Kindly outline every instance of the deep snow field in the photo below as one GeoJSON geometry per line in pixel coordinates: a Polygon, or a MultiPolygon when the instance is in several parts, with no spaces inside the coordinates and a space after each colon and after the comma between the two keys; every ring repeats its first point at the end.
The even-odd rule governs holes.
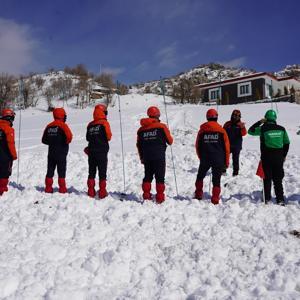
{"type": "MultiPolygon", "coordinates": [[[[284,189],[288,204],[285,208],[274,204],[265,205],[261,203],[261,181],[255,174],[259,158],[259,141],[257,137],[245,136],[241,159],[240,176],[231,178],[232,168],[222,179],[221,205],[215,206],[210,203],[209,176],[205,180],[205,200],[200,201],[193,199],[194,186],[199,162],[196,155],[194,145],[199,125],[205,121],[205,113],[209,107],[200,105],[172,105],[169,101],[167,106],[171,133],[174,137],[173,151],[175,162],[179,196],[176,195],[170,148],[167,149],[166,201],[161,205],[141,200],[141,184],[143,176],[143,167],[139,161],[135,145],[139,119],[146,116],[146,108],[151,105],[158,105],[162,113],[162,122],[166,121],[162,96],[154,95],[132,95],[121,96],[126,178],[126,195],[123,202],[119,200],[123,190],[122,163],[118,105],[109,109],[108,118],[111,124],[113,136],[110,146],[108,173],[108,186],[109,196],[103,200],[89,198],[86,194],[86,183],[88,172],[87,158],[84,153],[86,125],[92,118],[93,108],[76,109],[71,101],[66,107],[69,123],[74,135],[68,158],[67,181],[69,193],[64,195],[58,193],[58,189],[51,195],[43,193],[48,148],[40,142],[44,128],[52,119],[52,114],[45,112],[43,105],[22,112],[21,148],[19,182],[17,178],[18,163],[15,162],[8,191],[0,199],[0,299],[189,299],[300,299],[300,239],[290,234],[290,230],[300,230],[300,135],[296,134],[300,125],[300,105],[281,103],[272,106],[278,110],[278,123],[286,127],[291,141],[291,146],[285,165],[284,189]]],[[[240,109],[247,128],[262,117],[271,104],[249,104],[219,107],[219,120],[221,124],[228,120],[233,109],[240,109]]],[[[18,138],[19,111],[14,126],[18,138]]]]}

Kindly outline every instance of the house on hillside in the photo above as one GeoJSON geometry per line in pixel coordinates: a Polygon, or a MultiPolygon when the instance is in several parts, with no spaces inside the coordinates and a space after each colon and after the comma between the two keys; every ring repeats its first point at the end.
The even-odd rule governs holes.
{"type": "Polygon", "coordinates": [[[110,93],[110,89],[107,88],[99,85],[94,85],[91,90],[90,94],[90,98],[91,100],[95,100],[103,98],[109,94],[110,93]]]}
{"type": "Polygon", "coordinates": [[[233,104],[254,101],[288,95],[300,89],[300,81],[293,77],[286,77],[278,78],[271,74],[265,72],[261,72],[239,77],[233,78],[222,81],[219,81],[195,85],[197,86],[194,87],[201,90],[203,102],[215,102],[217,101],[222,104],[233,104]]]}

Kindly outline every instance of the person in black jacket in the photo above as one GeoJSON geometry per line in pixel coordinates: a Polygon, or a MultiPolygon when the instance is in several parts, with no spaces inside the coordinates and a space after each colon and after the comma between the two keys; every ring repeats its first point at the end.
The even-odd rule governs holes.
{"type": "Polygon", "coordinates": [[[164,195],[165,187],[165,154],[167,146],[173,144],[173,139],[168,128],[165,124],[161,123],[159,119],[160,115],[160,111],[157,107],[153,106],[148,108],[147,112],[148,118],[143,118],[140,122],[141,126],[137,133],[137,146],[141,162],[144,166],[145,170],[145,175],[142,186],[143,192],[143,199],[147,200],[151,200],[151,184],[154,175],[156,180],[156,203],[162,203],[165,199],[165,193],[164,195]]]}
{"type": "Polygon", "coordinates": [[[197,177],[195,184],[196,189],[195,192],[195,199],[201,200],[203,196],[203,181],[209,169],[212,169],[212,181],[213,185],[211,201],[215,205],[219,203],[221,190],[221,177],[224,166],[228,169],[230,151],[229,140],[226,132],[218,122],[218,112],[214,109],[209,109],[206,114],[207,122],[200,125],[195,145],[197,155],[200,161],[197,177]]]}
{"type": "Polygon", "coordinates": [[[102,199],[107,196],[106,184],[107,170],[108,159],[107,159],[109,148],[109,142],[111,139],[112,135],[109,123],[106,118],[107,112],[107,108],[103,105],[97,105],[94,110],[93,116],[94,120],[88,124],[87,129],[86,135],[86,139],[88,142],[88,147],[85,148],[85,153],[88,155],[89,173],[87,184],[88,186],[88,195],[91,197],[95,197],[96,193],[95,188],[95,180],[97,168],[99,172],[99,198],[102,199]]]}
{"type": "Polygon", "coordinates": [[[239,158],[242,147],[243,136],[247,135],[247,131],[245,125],[246,124],[241,121],[241,112],[236,109],[232,112],[231,116],[231,120],[226,122],[223,127],[226,131],[229,138],[230,144],[230,152],[232,153],[233,169],[233,176],[237,176],[239,173],[239,158]]]}
{"type": "Polygon", "coordinates": [[[47,172],[45,180],[45,193],[53,193],[53,178],[55,170],[57,167],[58,177],[59,193],[66,193],[67,191],[65,179],[66,175],[66,159],[69,149],[69,145],[72,140],[72,133],[70,129],[66,123],[66,111],[62,108],[54,108],[53,113],[54,121],[48,124],[45,129],[43,135],[41,142],[49,146],[48,151],[48,159],[47,172]]]}
{"type": "Polygon", "coordinates": [[[284,205],[284,194],[282,182],[284,175],[283,165],[289,150],[290,141],[287,133],[284,127],[281,126],[276,123],[277,115],[274,110],[269,110],[265,113],[265,117],[251,126],[248,131],[249,135],[258,136],[260,137],[261,160],[264,173],[264,187],[265,201],[266,203],[271,200],[271,185],[273,180],[277,204],[284,205]]]}

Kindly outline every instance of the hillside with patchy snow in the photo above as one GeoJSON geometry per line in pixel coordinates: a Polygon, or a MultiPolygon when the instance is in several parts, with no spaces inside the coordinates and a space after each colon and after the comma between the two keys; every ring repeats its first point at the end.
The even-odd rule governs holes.
{"type": "MultiPolygon", "coordinates": [[[[93,108],[78,109],[70,102],[65,104],[69,123],[74,135],[68,158],[67,178],[68,194],[59,194],[57,187],[52,195],[43,192],[47,160],[47,147],[41,143],[42,130],[53,117],[42,108],[32,108],[22,112],[21,150],[19,160],[20,175],[17,183],[18,161],[14,165],[8,191],[0,199],[0,299],[198,299],[300,299],[300,240],[288,232],[300,228],[300,155],[299,121],[300,105],[281,102],[272,108],[278,109],[278,122],[287,128],[291,141],[291,148],[285,164],[284,188],[288,206],[282,207],[274,204],[264,205],[261,201],[261,180],[254,174],[259,158],[259,142],[257,138],[246,135],[241,156],[241,174],[234,178],[230,176],[232,169],[222,179],[221,205],[214,206],[210,203],[209,176],[205,179],[204,200],[200,201],[193,199],[194,184],[199,162],[195,153],[194,144],[200,123],[205,121],[206,106],[184,105],[171,105],[171,99],[167,98],[170,129],[174,137],[173,149],[179,195],[176,194],[170,150],[167,150],[166,201],[161,205],[141,200],[141,184],[143,176],[143,167],[139,161],[135,145],[136,132],[148,106],[157,105],[164,112],[162,96],[150,95],[141,96],[133,94],[121,97],[122,118],[125,156],[126,196],[120,198],[123,190],[122,163],[118,106],[109,109],[108,118],[111,124],[113,136],[110,146],[108,172],[108,197],[103,200],[88,198],[86,183],[88,172],[87,158],[84,153],[86,124],[91,120],[93,108]]],[[[237,106],[218,106],[220,123],[227,121],[234,107],[240,109],[247,127],[262,117],[271,104],[242,104],[237,106]]],[[[15,124],[17,138],[19,117],[18,112],[15,124]]]]}
{"type": "MultiPolygon", "coordinates": [[[[238,77],[250,74],[256,71],[244,68],[240,68],[226,67],[220,64],[214,63],[209,64],[201,65],[193,68],[187,71],[179,73],[178,75],[172,76],[168,78],[164,78],[164,82],[166,90],[166,94],[171,95],[174,87],[180,83],[180,81],[184,79],[189,80],[195,84],[197,84],[214,81],[222,81],[231,78],[238,77]]],[[[142,94],[145,93],[154,93],[159,94],[161,93],[160,82],[159,80],[155,80],[144,83],[137,84],[132,86],[132,90],[136,93],[137,92],[142,94]]]]}

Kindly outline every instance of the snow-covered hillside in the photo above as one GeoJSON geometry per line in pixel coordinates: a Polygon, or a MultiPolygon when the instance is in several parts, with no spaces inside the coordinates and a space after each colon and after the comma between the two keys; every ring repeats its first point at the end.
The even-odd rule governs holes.
{"type": "MultiPolygon", "coordinates": [[[[41,138],[44,127],[53,117],[41,107],[22,112],[21,150],[19,183],[17,183],[17,161],[14,165],[8,192],[0,198],[0,299],[222,299],[300,299],[300,240],[288,232],[294,229],[300,230],[300,175],[299,162],[300,136],[295,133],[299,130],[300,105],[286,103],[273,104],[278,113],[278,122],[286,127],[291,140],[290,152],[286,161],[284,185],[288,204],[285,208],[274,204],[267,205],[261,204],[261,181],[255,174],[259,158],[259,138],[246,136],[241,154],[241,175],[233,179],[230,175],[222,177],[222,188],[221,205],[215,206],[210,203],[209,176],[205,181],[205,200],[200,201],[193,199],[194,184],[199,162],[195,153],[194,144],[200,123],[205,121],[206,106],[172,105],[169,97],[167,105],[171,131],[174,137],[174,154],[179,196],[176,195],[170,150],[167,150],[166,201],[161,205],[141,200],[141,184],[143,176],[143,168],[139,161],[135,145],[139,119],[144,116],[148,106],[157,104],[164,113],[163,98],[152,94],[143,96],[133,94],[121,97],[122,117],[125,155],[126,195],[122,202],[119,197],[123,191],[122,162],[118,106],[110,108],[108,118],[111,124],[113,136],[110,146],[108,173],[108,185],[109,195],[105,200],[91,199],[86,195],[87,159],[84,153],[86,124],[91,120],[93,108],[75,109],[71,102],[65,108],[68,114],[68,122],[75,135],[68,158],[67,183],[70,192],[65,195],[59,194],[57,188],[52,196],[43,192],[44,180],[46,172],[47,147],[41,144],[41,138]]],[[[271,104],[242,104],[237,106],[218,106],[219,120],[222,124],[229,119],[232,109],[240,109],[247,128],[262,117],[271,104]]],[[[16,133],[18,137],[19,112],[15,122],[16,133]]]]}
{"type": "MultiPolygon", "coordinates": [[[[214,81],[220,81],[236,77],[244,76],[255,72],[255,70],[240,68],[226,67],[220,64],[214,63],[207,64],[198,66],[174,76],[168,78],[164,78],[164,81],[166,90],[166,94],[171,95],[173,90],[174,86],[178,85],[182,79],[186,79],[190,80],[195,84],[197,84],[214,81]]],[[[160,80],[155,80],[147,82],[138,84],[132,86],[132,91],[135,93],[150,93],[148,92],[159,94],[161,93],[160,84],[160,80]]]]}
{"type": "MultiPolygon", "coordinates": [[[[195,84],[218,81],[221,81],[237,77],[245,76],[256,72],[255,70],[247,68],[242,68],[225,66],[217,63],[212,63],[208,64],[205,64],[192,68],[177,75],[168,78],[164,78],[164,81],[166,89],[166,94],[171,95],[174,87],[179,85],[181,80],[185,79],[190,80],[195,84]]],[[[147,82],[133,85],[131,89],[133,93],[140,93],[140,94],[152,92],[152,93],[161,94],[160,83],[159,79],[147,82]]],[[[274,73],[275,76],[281,77],[292,76],[300,79],[300,64],[294,64],[292,65],[288,65],[281,70],[274,73]]],[[[259,70],[262,72],[268,72],[273,73],[268,70],[259,70]]]]}
{"type": "Polygon", "coordinates": [[[280,71],[275,73],[276,76],[280,77],[289,76],[293,76],[298,78],[299,80],[300,78],[300,64],[294,64],[292,65],[287,65],[284,69],[280,71]]]}

